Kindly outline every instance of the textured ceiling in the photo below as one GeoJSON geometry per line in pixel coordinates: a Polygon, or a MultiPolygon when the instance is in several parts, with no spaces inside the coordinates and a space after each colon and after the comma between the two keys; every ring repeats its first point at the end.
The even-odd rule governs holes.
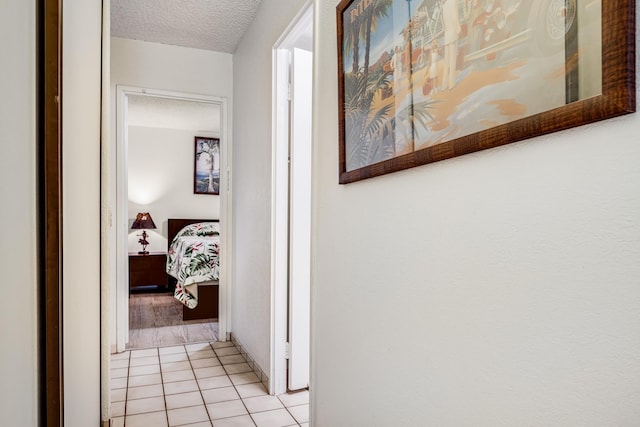
{"type": "Polygon", "coordinates": [[[217,105],[191,101],[185,101],[159,97],[128,95],[127,120],[129,126],[139,126],[156,128],[188,130],[210,132],[220,132],[220,109],[217,105]]]}
{"type": "Polygon", "coordinates": [[[111,35],[119,37],[208,50],[219,52],[233,53],[254,17],[261,0],[111,0],[111,35]]]}

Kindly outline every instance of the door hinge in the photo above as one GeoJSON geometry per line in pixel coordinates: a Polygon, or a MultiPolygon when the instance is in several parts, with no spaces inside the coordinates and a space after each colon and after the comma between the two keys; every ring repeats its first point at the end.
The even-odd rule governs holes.
{"type": "Polygon", "coordinates": [[[290,344],[291,343],[287,342],[285,344],[285,359],[287,359],[287,361],[290,357],[290,344]]]}
{"type": "Polygon", "coordinates": [[[288,84],[288,90],[287,97],[288,101],[291,101],[292,99],[292,86],[290,81],[288,84]]]}

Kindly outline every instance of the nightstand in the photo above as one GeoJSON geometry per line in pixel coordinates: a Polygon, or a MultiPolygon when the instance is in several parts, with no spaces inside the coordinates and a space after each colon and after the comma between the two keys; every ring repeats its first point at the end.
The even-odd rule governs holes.
{"type": "Polygon", "coordinates": [[[147,289],[153,287],[168,289],[168,276],[166,272],[166,253],[162,252],[154,252],[144,255],[139,254],[135,252],[129,252],[129,285],[130,291],[147,289]]]}

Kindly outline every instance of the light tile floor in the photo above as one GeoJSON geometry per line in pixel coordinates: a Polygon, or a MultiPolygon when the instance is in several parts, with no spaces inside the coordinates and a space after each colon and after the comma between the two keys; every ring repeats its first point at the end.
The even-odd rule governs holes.
{"type": "Polygon", "coordinates": [[[196,427],[241,427],[248,426],[267,427],[308,426],[309,410],[309,393],[304,391],[277,396],[270,396],[232,342],[213,342],[128,351],[111,355],[111,375],[112,427],[171,427],[175,426],[196,427]]]}

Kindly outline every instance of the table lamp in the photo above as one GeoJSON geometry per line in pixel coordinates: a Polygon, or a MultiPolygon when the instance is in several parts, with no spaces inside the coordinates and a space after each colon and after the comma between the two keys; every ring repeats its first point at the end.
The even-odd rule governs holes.
{"type": "Polygon", "coordinates": [[[155,229],[157,228],[152,218],[148,212],[138,213],[130,229],[143,229],[139,242],[142,246],[142,250],[137,253],[144,256],[150,253],[145,249],[149,243],[147,240],[148,235],[145,229],[155,229]]]}

